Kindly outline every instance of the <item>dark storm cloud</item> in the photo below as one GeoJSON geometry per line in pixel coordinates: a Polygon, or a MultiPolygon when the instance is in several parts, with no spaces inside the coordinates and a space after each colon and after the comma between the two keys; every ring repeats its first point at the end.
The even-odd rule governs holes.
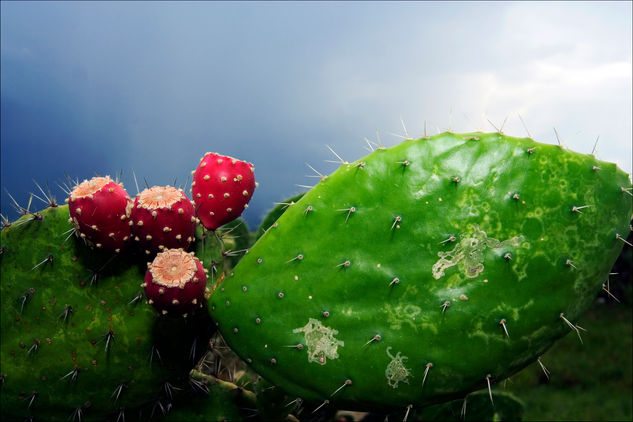
{"type": "MultiPolygon", "coordinates": [[[[215,151],[253,162],[260,185],[245,216],[253,229],[267,208],[300,190],[296,184],[312,185],[306,161],[325,174],[337,166],[323,161],[334,158],[324,145],[330,145],[348,161],[366,154],[364,136],[376,142],[379,128],[381,142],[390,146],[399,140],[388,132],[404,133],[400,116],[412,135],[421,135],[427,121],[429,130],[479,126],[490,131],[486,116],[500,123],[508,114],[520,111],[534,133],[550,133],[553,125],[564,122],[561,132],[582,129],[590,119],[605,140],[631,131],[630,104],[630,23],[617,16],[630,15],[630,4],[573,6],[573,13],[545,5],[535,5],[413,2],[395,3],[229,2],[2,2],[2,155],[1,184],[24,204],[34,187],[31,178],[41,183],[62,181],[65,173],[80,179],[122,171],[128,193],[136,194],[131,170],[137,174],[140,185],[184,184],[204,152],[215,151]],[[532,22],[540,22],[538,38],[524,36],[532,22]],[[586,34],[574,27],[590,18],[593,26],[582,25],[586,34]],[[556,32],[546,23],[560,20],[556,32]]],[[[601,144],[602,156],[621,157],[622,143],[601,144]]],[[[2,214],[11,214],[7,195],[2,193],[2,214]]],[[[516,126],[516,115],[506,127],[516,126]]]]}

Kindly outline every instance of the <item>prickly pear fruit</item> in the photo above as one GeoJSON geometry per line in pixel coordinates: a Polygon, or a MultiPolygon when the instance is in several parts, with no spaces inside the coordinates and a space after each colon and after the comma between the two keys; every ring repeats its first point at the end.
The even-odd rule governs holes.
{"type": "Polygon", "coordinates": [[[192,192],[196,213],[201,222],[207,229],[214,230],[240,216],[247,207],[256,186],[254,175],[254,166],[250,163],[215,153],[207,153],[201,160],[197,168],[193,173],[192,192]]]}
{"type": "Polygon", "coordinates": [[[376,150],[358,161],[344,164],[289,208],[255,244],[227,278],[213,291],[208,307],[227,343],[261,375],[300,398],[352,408],[423,406],[456,398],[506,378],[534,361],[559,338],[573,331],[580,336],[577,320],[599,291],[628,234],[632,208],[631,180],[613,164],[555,146],[496,133],[442,134],[376,150]]]}
{"type": "MultiPolygon", "coordinates": [[[[38,212],[38,218],[27,215],[0,230],[0,330],[2,334],[0,345],[0,420],[30,419],[52,421],[83,420],[133,420],[142,408],[146,420],[157,400],[167,405],[172,393],[187,391],[188,373],[204,352],[214,327],[205,311],[192,313],[187,319],[163,317],[143,301],[143,291],[140,287],[147,266],[144,256],[88,248],[80,238],[64,235],[71,227],[68,206],[58,206],[38,212]]],[[[212,263],[220,274],[223,270],[223,261],[218,238],[208,235],[202,242],[200,229],[191,250],[206,263],[212,263]]]]}
{"type": "Polygon", "coordinates": [[[203,306],[207,279],[202,263],[192,253],[188,253],[181,249],[168,249],[158,254],[148,268],[142,285],[149,303],[153,306],[162,314],[186,315],[196,309],[203,306]]]}
{"type": "Polygon", "coordinates": [[[193,205],[182,190],[169,186],[155,186],[144,190],[137,195],[130,213],[130,224],[132,228],[132,233],[146,254],[150,255],[166,249],[179,248],[187,250],[194,238],[197,221],[193,205]]]}
{"type": "Polygon", "coordinates": [[[130,236],[130,228],[127,220],[132,203],[131,199],[121,184],[116,183],[108,176],[103,177],[94,177],[79,184],[72,190],[68,199],[70,219],[79,235],[94,246],[118,252],[123,249],[130,236]]]}

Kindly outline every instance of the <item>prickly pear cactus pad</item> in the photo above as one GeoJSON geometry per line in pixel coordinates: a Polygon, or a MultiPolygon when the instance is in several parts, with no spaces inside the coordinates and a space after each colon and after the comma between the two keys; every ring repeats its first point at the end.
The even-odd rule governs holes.
{"type": "Polygon", "coordinates": [[[212,295],[208,307],[228,344],[262,376],[305,400],[350,407],[406,407],[450,400],[504,379],[537,359],[559,338],[570,333],[581,336],[578,318],[602,287],[628,233],[632,209],[631,183],[628,176],[614,165],[556,146],[496,133],[442,134],[377,150],[355,162],[345,163],[291,206],[259,240],[212,295]]]}
{"type": "MultiPolygon", "coordinates": [[[[141,406],[159,400],[170,401],[172,392],[184,390],[189,371],[204,352],[211,332],[202,328],[211,325],[205,310],[185,319],[159,316],[155,309],[146,303],[141,285],[147,267],[144,253],[132,254],[89,248],[82,239],[72,235],[68,206],[61,206],[24,216],[1,230],[1,326],[2,340],[0,349],[1,415],[3,420],[23,420],[32,417],[38,420],[103,420],[110,416],[115,420],[133,420],[141,406]]],[[[214,259],[221,268],[222,256],[212,237],[207,239],[204,250],[199,240],[192,249],[208,267],[214,259]]]]}

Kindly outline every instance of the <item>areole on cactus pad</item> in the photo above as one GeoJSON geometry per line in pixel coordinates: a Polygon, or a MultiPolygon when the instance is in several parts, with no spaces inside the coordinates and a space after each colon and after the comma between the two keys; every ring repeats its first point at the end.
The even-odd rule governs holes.
{"type": "Polygon", "coordinates": [[[343,164],[285,211],[212,294],[208,308],[228,344],[261,375],[300,398],[351,407],[382,408],[424,405],[459,397],[510,376],[541,356],[557,339],[569,333],[582,335],[577,320],[599,291],[628,234],[632,211],[631,180],[615,165],[559,147],[497,133],[441,134],[379,149],[355,162],[343,164]]]}

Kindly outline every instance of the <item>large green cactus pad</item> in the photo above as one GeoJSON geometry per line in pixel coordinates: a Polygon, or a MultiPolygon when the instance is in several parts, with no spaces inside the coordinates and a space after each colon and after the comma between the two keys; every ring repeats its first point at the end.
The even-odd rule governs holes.
{"type": "MultiPolygon", "coordinates": [[[[127,409],[127,421],[138,415],[133,409],[157,399],[169,401],[171,393],[183,388],[190,370],[205,350],[210,332],[200,328],[210,324],[206,310],[186,319],[159,316],[155,309],[145,303],[140,286],[146,269],[146,257],[112,253],[90,249],[74,236],[69,236],[68,206],[47,208],[39,213],[26,215],[1,231],[1,328],[2,340],[0,349],[2,390],[1,415],[10,419],[34,417],[43,420],[103,420],[108,414],[114,419],[124,417],[123,409],[127,409]]],[[[215,260],[221,271],[222,257],[215,237],[208,237],[205,246],[199,240],[193,249],[208,269],[215,260]]]]}
{"type": "Polygon", "coordinates": [[[494,133],[442,134],[377,150],[354,163],[345,163],[288,209],[256,244],[212,295],[209,308],[228,344],[263,376],[301,398],[353,407],[406,407],[450,400],[505,378],[534,361],[559,338],[571,332],[583,333],[576,321],[600,289],[628,234],[632,208],[631,183],[627,175],[612,164],[556,146],[494,133]]]}

